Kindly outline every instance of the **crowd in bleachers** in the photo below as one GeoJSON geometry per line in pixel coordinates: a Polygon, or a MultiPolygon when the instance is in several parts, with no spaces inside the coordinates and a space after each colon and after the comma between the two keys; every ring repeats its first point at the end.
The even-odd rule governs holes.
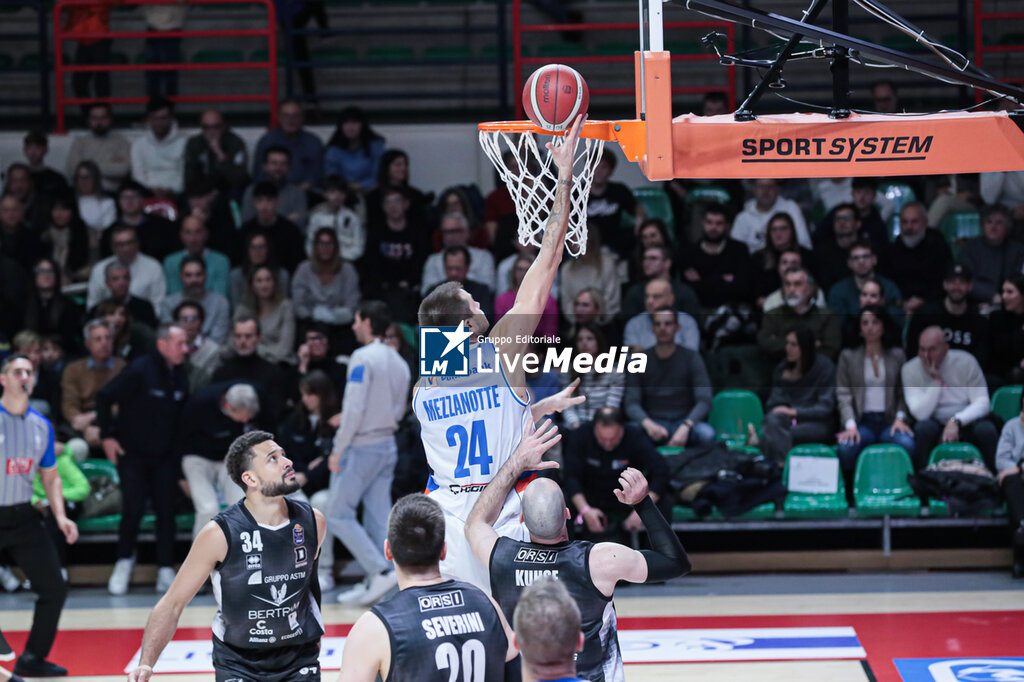
{"type": "MultiPolygon", "coordinates": [[[[564,413],[566,471],[587,479],[585,452],[622,446],[593,419],[602,408],[621,410],[626,447],[711,446],[720,437],[710,423],[713,394],[723,388],[748,388],[762,399],[765,418],[741,444],[758,446],[781,469],[792,446],[814,442],[836,447],[849,491],[862,449],[876,442],[902,447],[916,470],[924,468],[939,443],[965,441],[974,444],[991,472],[1015,481],[1024,451],[989,406],[993,391],[1024,382],[1024,171],[974,176],[664,183],[654,202],[612,180],[615,157],[607,153],[597,168],[589,201],[587,251],[580,259],[565,258],[537,333],[594,356],[620,344],[649,355],[646,374],[582,374],[580,390],[589,401],[564,413]]],[[[25,160],[6,167],[0,209],[0,353],[26,352],[39,369],[32,405],[52,420],[61,441],[103,458],[95,395],[130,364],[154,352],[159,323],[176,323],[186,334],[188,384],[193,396],[213,384],[245,380],[259,387],[261,419],[287,437],[310,496],[324,489],[332,417],[346,385],[343,359],[357,344],[350,327],[360,300],[386,301],[396,321],[385,338],[415,369],[415,328],[418,302],[441,282],[459,281],[492,320],[506,313],[537,249],[517,242],[515,207],[505,186],[484,196],[475,185],[454,186],[435,197],[409,185],[409,165],[432,163],[389,147],[360,109],[346,109],[326,142],[305,129],[300,104],[282,102],[278,127],[262,136],[252,155],[217,110],[202,113],[199,133],[187,138],[179,129],[170,102],[153,97],[146,110],[147,133],[131,143],[114,130],[108,104],[87,107],[88,132],[75,138],[65,171],[46,167],[46,135],[33,131],[24,137],[25,160]]],[[[422,489],[426,468],[410,421],[395,490],[422,489]]],[[[577,379],[538,372],[528,378],[538,400],[577,379]]],[[[1021,501],[1011,502],[1013,523],[1021,523],[1021,501]]],[[[597,533],[605,524],[580,520],[597,533]]],[[[705,113],[721,102],[710,96],[705,113]]]]}

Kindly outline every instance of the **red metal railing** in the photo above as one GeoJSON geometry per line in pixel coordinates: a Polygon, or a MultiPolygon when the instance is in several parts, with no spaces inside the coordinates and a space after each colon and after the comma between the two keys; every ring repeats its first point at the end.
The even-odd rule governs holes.
{"type": "MultiPolygon", "coordinates": [[[[527,57],[523,56],[522,45],[523,33],[577,32],[594,31],[632,31],[632,36],[638,38],[639,24],[631,22],[582,23],[562,24],[523,24],[521,13],[522,0],[513,0],[513,78],[517,118],[524,118],[522,99],[518,95],[524,84],[523,65],[558,63],[599,63],[634,62],[634,54],[612,55],[569,55],[527,57]]],[[[725,33],[728,41],[728,51],[733,53],[735,44],[735,23],[723,21],[667,21],[663,23],[664,30],[693,29],[717,29],[725,33]]],[[[724,89],[721,85],[673,85],[672,94],[700,94],[724,89]]],[[[714,54],[672,54],[671,62],[718,61],[718,56],[714,54]]],[[[730,110],[734,110],[736,103],[736,68],[727,68],[727,88],[730,110]]],[[[590,87],[590,95],[632,95],[636,93],[635,87],[613,88],[598,88],[590,87]]],[[[666,40],[666,45],[670,44],[672,40],[666,40]]]]}
{"type": "MultiPolygon", "coordinates": [[[[974,0],[974,32],[975,62],[977,66],[983,68],[983,59],[985,54],[1000,53],[1024,53],[1024,45],[983,45],[983,21],[1024,20],[1024,11],[985,12],[982,6],[984,0],[974,0]]],[[[1024,83],[1024,77],[1013,77],[1000,79],[1007,83],[1019,85],[1024,83]]],[[[980,103],[988,94],[979,89],[975,89],[976,102],[980,103]]]]}
{"type": "MultiPolygon", "coordinates": [[[[198,94],[174,96],[167,98],[175,102],[265,102],[269,103],[270,127],[276,126],[278,91],[276,13],[272,0],[185,0],[187,5],[255,4],[265,6],[267,13],[267,28],[240,29],[144,31],[69,32],[62,27],[63,10],[69,7],[105,4],[92,0],[58,0],[53,12],[55,57],[54,65],[57,132],[66,133],[65,107],[103,100],[112,104],[140,104],[148,101],[145,95],[78,98],[65,96],[64,74],[82,72],[210,71],[217,70],[267,70],[269,82],[267,92],[239,94],[198,94]],[[65,63],[63,53],[63,41],[83,39],[208,38],[234,38],[239,37],[266,37],[268,47],[267,61],[154,64],[94,64],[74,65],[65,63]]],[[[118,0],[117,5],[177,4],[180,0],[118,0]]]]}

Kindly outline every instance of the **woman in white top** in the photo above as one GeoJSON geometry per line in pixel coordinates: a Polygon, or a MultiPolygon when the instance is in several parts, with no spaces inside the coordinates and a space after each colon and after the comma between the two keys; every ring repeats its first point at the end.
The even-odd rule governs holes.
{"type": "Polygon", "coordinates": [[[265,264],[254,267],[249,276],[248,286],[236,311],[237,316],[251,316],[257,318],[260,324],[261,336],[257,350],[258,354],[270,362],[294,364],[296,360],[295,346],[296,320],[292,301],[286,298],[277,280],[276,269],[265,264]]]}
{"type": "Polygon", "coordinates": [[[907,422],[908,418],[899,372],[906,359],[904,352],[898,344],[898,336],[893,322],[881,305],[869,305],[862,308],[859,317],[859,330],[863,342],[855,348],[843,350],[839,357],[836,376],[837,386],[836,395],[843,429],[838,435],[837,451],[844,474],[850,483],[860,453],[866,446],[878,443],[891,443],[901,446],[910,454],[914,449],[913,432],[907,422]]]}
{"type": "Polygon", "coordinates": [[[78,164],[72,180],[80,217],[88,228],[90,253],[90,262],[94,263],[99,260],[101,235],[117,219],[117,209],[114,199],[105,193],[102,188],[101,175],[98,165],[94,161],[86,160],[78,164]]]}

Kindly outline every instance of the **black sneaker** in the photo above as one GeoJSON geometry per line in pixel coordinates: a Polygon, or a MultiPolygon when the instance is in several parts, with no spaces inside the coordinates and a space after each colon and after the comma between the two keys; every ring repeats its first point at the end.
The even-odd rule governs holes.
{"type": "Polygon", "coordinates": [[[15,653],[0,631],[0,661],[10,661],[15,659],[15,653]]]}
{"type": "Polygon", "coordinates": [[[66,668],[40,658],[26,651],[18,658],[13,671],[16,675],[20,675],[26,677],[51,677],[66,676],[68,672],[66,668]]]}

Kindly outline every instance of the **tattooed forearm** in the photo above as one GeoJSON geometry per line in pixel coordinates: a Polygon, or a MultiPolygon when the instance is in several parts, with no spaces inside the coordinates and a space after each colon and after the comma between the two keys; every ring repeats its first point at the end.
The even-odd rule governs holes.
{"type": "Polygon", "coordinates": [[[559,246],[564,237],[568,220],[567,211],[569,202],[568,194],[571,190],[571,181],[559,180],[552,208],[545,229],[543,240],[545,245],[550,242],[555,247],[559,246]]]}

